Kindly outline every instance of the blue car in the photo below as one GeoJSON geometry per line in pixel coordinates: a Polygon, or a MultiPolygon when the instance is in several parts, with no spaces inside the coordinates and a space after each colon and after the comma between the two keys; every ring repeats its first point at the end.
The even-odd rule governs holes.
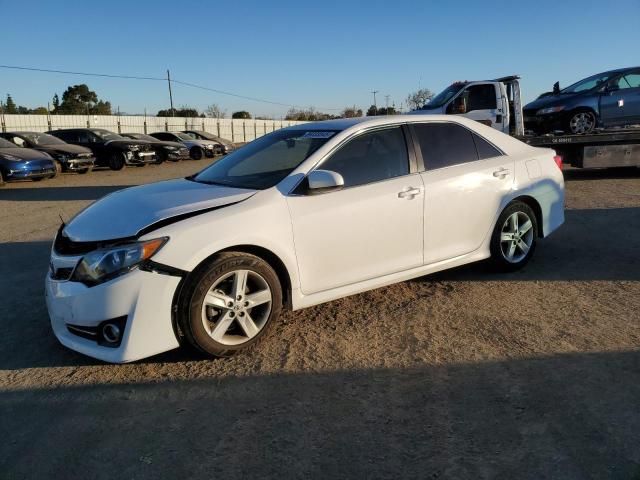
{"type": "Polygon", "coordinates": [[[640,124],[640,66],[609,71],[591,76],[563,89],[555,88],[553,92],[544,94],[524,107],[524,115],[525,129],[538,134],[550,133],[560,130],[567,134],[584,134],[593,132],[597,128],[622,127],[640,124]]]}
{"type": "Polygon", "coordinates": [[[4,139],[0,138],[0,187],[5,181],[25,179],[36,181],[46,178],[52,178],[56,176],[56,167],[53,158],[46,153],[28,148],[20,147],[4,139]]]}

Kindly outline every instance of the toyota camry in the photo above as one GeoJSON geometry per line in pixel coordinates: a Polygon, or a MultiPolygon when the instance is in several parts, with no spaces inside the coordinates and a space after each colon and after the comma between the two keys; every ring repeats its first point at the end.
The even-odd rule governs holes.
{"type": "Polygon", "coordinates": [[[226,357],[258,343],[283,309],[295,310],[487,258],[498,270],[509,271],[521,268],[531,259],[539,239],[548,236],[564,222],[564,185],[560,160],[553,150],[534,148],[482,124],[461,117],[412,115],[356,118],[302,124],[265,135],[189,177],[129,188],[113,193],[89,206],[60,228],[54,240],[46,283],[46,300],[54,333],[61,343],[74,350],[110,362],[129,362],[189,344],[210,356],[226,357]]]}

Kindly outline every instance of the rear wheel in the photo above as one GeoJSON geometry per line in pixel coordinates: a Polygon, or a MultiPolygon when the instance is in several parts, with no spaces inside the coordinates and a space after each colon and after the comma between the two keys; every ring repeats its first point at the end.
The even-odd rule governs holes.
{"type": "Polygon", "coordinates": [[[188,341],[196,348],[212,356],[221,357],[230,356],[255,344],[264,336],[270,324],[278,317],[282,307],[282,292],[279,280],[275,272],[268,263],[258,257],[249,254],[228,252],[219,255],[196,271],[194,277],[187,285],[179,306],[179,323],[188,341]]]}
{"type": "Polygon", "coordinates": [[[156,159],[154,163],[156,164],[160,164],[164,163],[167,159],[167,154],[166,152],[162,150],[158,150],[156,153],[156,159]]]}
{"type": "Polygon", "coordinates": [[[573,113],[569,118],[568,123],[568,129],[573,134],[582,134],[591,133],[595,129],[597,121],[595,113],[590,110],[582,110],[573,113]]]}
{"type": "Polygon", "coordinates": [[[202,148],[198,147],[192,147],[190,151],[190,157],[194,160],[201,160],[203,156],[203,152],[202,148]]]}
{"type": "Polygon", "coordinates": [[[495,266],[501,271],[515,271],[525,266],[532,256],[536,246],[536,240],[538,229],[537,219],[535,213],[525,202],[515,201],[508,205],[501,214],[493,231],[491,242],[491,258],[495,266]]]}
{"type": "Polygon", "coordinates": [[[116,171],[123,169],[126,163],[125,156],[124,158],[124,153],[120,152],[114,152],[110,155],[108,164],[110,169],[116,171]]]}

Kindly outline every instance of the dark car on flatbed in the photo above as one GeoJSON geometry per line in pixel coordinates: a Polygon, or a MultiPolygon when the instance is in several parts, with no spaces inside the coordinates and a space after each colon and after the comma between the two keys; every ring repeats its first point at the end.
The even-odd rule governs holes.
{"type": "Polygon", "coordinates": [[[29,148],[47,153],[56,160],[56,168],[58,172],[76,172],[82,174],[90,172],[94,168],[95,157],[90,149],[76,145],[69,144],[58,138],[48,134],[39,132],[21,131],[13,132],[0,133],[0,137],[4,138],[19,147],[24,147],[29,148]]]}
{"type": "Polygon", "coordinates": [[[176,161],[188,159],[190,158],[189,150],[183,143],[160,140],[149,135],[138,133],[122,133],[121,136],[132,139],[149,142],[155,150],[156,156],[156,163],[160,164],[166,161],[176,161]]]}
{"type": "Polygon", "coordinates": [[[117,171],[127,165],[134,166],[142,166],[156,161],[155,149],[147,142],[127,138],[105,129],[95,128],[77,128],[48,131],[48,133],[69,143],[89,148],[96,157],[96,166],[105,166],[117,171]]]}

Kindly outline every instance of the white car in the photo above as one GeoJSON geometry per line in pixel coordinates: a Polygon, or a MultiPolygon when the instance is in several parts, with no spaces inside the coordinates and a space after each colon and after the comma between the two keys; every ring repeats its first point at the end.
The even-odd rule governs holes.
{"type": "Polygon", "coordinates": [[[295,310],[490,257],[497,267],[506,271],[520,268],[532,257],[537,238],[546,237],[564,222],[564,181],[553,150],[534,148],[482,124],[461,117],[412,115],[334,120],[293,126],[261,137],[191,177],[130,188],[110,194],[79,213],[58,232],[52,249],[50,271],[46,279],[46,300],[55,336],[69,348],[108,362],[129,362],[172,349],[186,342],[212,356],[228,356],[257,342],[284,308],[295,310]]]}

